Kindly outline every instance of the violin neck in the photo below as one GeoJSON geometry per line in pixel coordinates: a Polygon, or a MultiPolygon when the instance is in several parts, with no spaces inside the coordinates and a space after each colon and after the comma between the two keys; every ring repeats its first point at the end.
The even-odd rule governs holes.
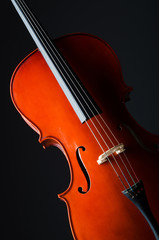
{"type": "Polygon", "coordinates": [[[64,59],[56,47],[39,23],[24,1],[22,0],[11,0],[14,6],[25,25],[37,46],[39,50],[43,56],[50,69],[54,75],[65,95],[69,101],[82,124],[83,123],[90,118],[102,112],[97,105],[91,97],[83,85],[76,76],[75,76],[70,67],[64,59]]]}

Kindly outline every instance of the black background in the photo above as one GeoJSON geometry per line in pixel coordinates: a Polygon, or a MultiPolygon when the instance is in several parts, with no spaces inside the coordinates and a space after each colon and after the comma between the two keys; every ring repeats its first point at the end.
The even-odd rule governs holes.
{"type": "MultiPolygon", "coordinates": [[[[34,43],[15,10],[10,1],[1,1],[1,12],[3,16],[1,23],[4,32],[1,37],[4,42],[4,48],[1,44],[1,72],[2,70],[1,85],[4,81],[5,90],[0,91],[3,99],[3,91],[5,91],[5,120],[1,114],[1,119],[5,121],[5,128],[1,125],[1,141],[3,142],[1,155],[2,171],[2,197],[3,201],[2,208],[4,214],[2,215],[4,239],[11,239],[12,236],[16,239],[60,239],[71,240],[72,238],[67,219],[67,213],[65,204],[57,198],[57,194],[64,191],[67,187],[69,183],[69,171],[67,163],[60,151],[54,148],[43,150],[42,146],[38,143],[38,136],[23,120],[18,113],[11,102],[9,90],[10,78],[17,64],[28,54],[36,48],[34,43]],[[5,144],[3,135],[5,131],[5,144]]],[[[77,32],[84,32],[93,34],[102,38],[110,44],[119,58],[121,64],[125,82],[134,89],[131,95],[131,101],[126,105],[132,115],[144,128],[153,133],[159,134],[159,42],[159,17],[158,13],[159,9],[159,4],[158,0],[145,1],[141,0],[136,1],[118,0],[105,1],[97,0],[74,1],[50,0],[41,1],[37,0],[25,0],[33,11],[51,37],[55,38],[68,33],[77,32]]]]}

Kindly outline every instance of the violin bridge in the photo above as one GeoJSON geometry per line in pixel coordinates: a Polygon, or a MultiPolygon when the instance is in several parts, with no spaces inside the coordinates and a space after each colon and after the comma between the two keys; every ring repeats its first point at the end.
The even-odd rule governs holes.
{"type": "Polygon", "coordinates": [[[109,149],[98,157],[97,163],[100,165],[106,162],[107,161],[109,156],[113,154],[117,154],[117,155],[125,151],[125,148],[123,143],[122,143],[118,144],[119,145],[113,147],[109,149]]]}

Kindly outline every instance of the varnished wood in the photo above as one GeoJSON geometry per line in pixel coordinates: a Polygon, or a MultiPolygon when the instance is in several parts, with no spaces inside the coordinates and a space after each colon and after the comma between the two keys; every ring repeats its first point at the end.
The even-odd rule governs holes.
{"type": "MultiPolygon", "coordinates": [[[[154,236],[145,219],[132,203],[121,193],[123,187],[113,171],[109,163],[98,165],[97,160],[102,153],[86,123],[82,125],[64,94],[43,58],[38,50],[36,50],[24,59],[16,69],[13,75],[11,83],[11,95],[15,106],[24,119],[39,135],[39,141],[45,147],[52,145],[58,146],[65,155],[69,165],[71,176],[69,188],[63,193],[59,194],[59,198],[65,201],[68,211],[68,215],[73,235],[75,239],[84,240],[121,240],[125,239],[134,240],[153,240],[154,236]],[[77,190],[80,186],[87,190],[87,183],[76,157],[76,151],[79,146],[85,146],[85,152],[79,149],[82,160],[86,168],[90,178],[90,189],[86,194],[82,194],[77,190]]],[[[123,102],[126,94],[132,90],[123,82],[120,64],[115,54],[108,44],[98,38],[84,34],[75,34],[59,38],[54,42],[78,76],[98,105],[102,111],[102,116],[120,143],[123,143],[126,149],[125,153],[128,157],[139,178],[144,182],[148,200],[153,213],[159,222],[159,213],[158,209],[159,195],[158,188],[159,176],[158,172],[159,166],[159,153],[155,147],[159,142],[159,136],[151,134],[138,125],[129,114],[123,102]],[[139,141],[136,140],[131,132],[126,126],[134,132],[139,141]],[[118,125],[122,125],[122,130],[119,130],[118,125]]],[[[99,129],[108,145],[113,147],[109,140],[104,134],[101,128],[93,117],[93,120],[99,129]]],[[[111,136],[98,115],[97,117],[107,132],[111,136]]],[[[96,132],[90,120],[87,120],[94,132],[96,132]]]]}

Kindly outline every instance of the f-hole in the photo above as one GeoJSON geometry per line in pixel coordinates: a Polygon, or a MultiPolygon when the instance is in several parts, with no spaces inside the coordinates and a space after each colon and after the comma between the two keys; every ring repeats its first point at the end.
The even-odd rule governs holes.
{"type": "Polygon", "coordinates": [[[82,194],[84,194],[88,192],[90,188],[90,178],[86,169],[82,161],[79,150],[80,148],[84,151],[85,151],[85,147],[81,146],[77,148],[76,152],[76,156],[80,167],[86,179],[87,183],[87,191],[83,191],[83,188],[81,187],[78,188],[78,191],[82,194]]]}

